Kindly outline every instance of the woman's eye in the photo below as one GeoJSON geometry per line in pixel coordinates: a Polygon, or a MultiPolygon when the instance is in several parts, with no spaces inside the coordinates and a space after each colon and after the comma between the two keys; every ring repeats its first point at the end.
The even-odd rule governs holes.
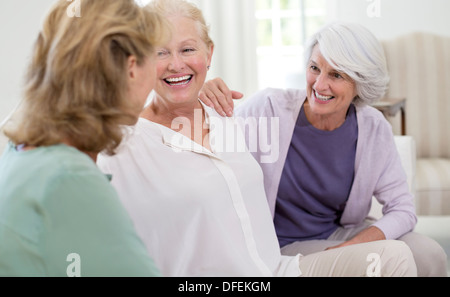
{"type": "Polygon", "coordinates": [[[313,65],[309,67],[311,68],[310,69],[314,72],[319,72],[319,68],[313,65]]]}
{"type": "Polygon", "coordinates": [[[339,73],[335,73],[331,76],[333,76],[333,78],[340,79],[344,77],[339,73]]]}
{"type": "Polygon", "coordinates": [[[157,51],[157,56],[159,57],[163,57],[168,55],[168,51],[166,50],[161,50],[157,51]]]}
{"type": "Polygon", "coordinates": [[[195,49],[193,48],[186,48],[181,51],[184,53],[191,53],[195,51],[195,49]]]}

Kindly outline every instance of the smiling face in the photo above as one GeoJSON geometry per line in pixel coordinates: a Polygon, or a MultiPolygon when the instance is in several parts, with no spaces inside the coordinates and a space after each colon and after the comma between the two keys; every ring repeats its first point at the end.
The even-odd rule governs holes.
{"type": "Polygon", "coordinates": [[[180,16],[168,17],[173,26],[173,31],[171,40],[164,46],[157,49],[157,81],[155,90],[159,97],[173,104],[181,103],[196,102],[198,99],[198,94],[205,81],[209,65],[211,61],[213,46],[208,47],[203,41],[201,37],[199,27],[197,22],[191,19],[180,16]]]}
{"type": "Polygon", "coordinates": [[[347,75],[333,68],[321,54],[318,46],[314,46],[309,62],[306,74],[307,86],[307,103],[308,107],[307,114],[308,118],[314,126],[313,121],[320,121],[326,119],[328,126],[339,126],[345,118],[349,107],[357,95],[356,86],[353,80],[347,75]]]}

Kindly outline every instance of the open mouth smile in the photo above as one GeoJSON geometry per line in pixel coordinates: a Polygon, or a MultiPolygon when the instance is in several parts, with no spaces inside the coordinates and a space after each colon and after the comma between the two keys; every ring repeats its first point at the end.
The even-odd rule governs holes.
{"type": "Polygon", "coordinates": [[[167,78],[163,80],[169,85],[172,86],[180,86],[185,85],[189,83],[193,77],[193,75],[184,75],[186,76],[167,78]]]}
{"type": "Polygon", "coordinates": [[[327,102],[335,98],[334,96],[326,96],[320,95],[317,91],[313,90],[313,93],[316,99],[322,102],[327,102]]]}

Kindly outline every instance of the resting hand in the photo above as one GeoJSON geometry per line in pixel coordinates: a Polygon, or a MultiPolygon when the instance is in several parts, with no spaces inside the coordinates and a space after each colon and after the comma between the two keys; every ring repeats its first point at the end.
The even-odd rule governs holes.
{"type": "Polygon", "coordinates": [[[330,247],[325,250],[328,250],[343,247],[350,245],[368,242],[380,240],[385,240],[386,238],[383,232],[378,228],[374,226],[370,226],[362,231],[361,232],[351,239],[340,244],[339,245],[330,247]]]}
{"type": "Polygon", "coordinates": [[[230,90],[223,80],[219,78],[215,78],[215,79],[207,81],[202,88],[199,93],[199,99],[205,104],[216,110],[220,114],[223,116],[227,116],[232,117],[233,113],[234,106],[233,99],[241,99],[243,96],[243,94],[239,92],[230,90]]]}
{"type": "Polygon", "coordinates": [[[348,246],[353,244],[355,244],[350,241],[346,241],[338,245],[329,247],[324,250],[329,250],[343,247],[348,246]]]}

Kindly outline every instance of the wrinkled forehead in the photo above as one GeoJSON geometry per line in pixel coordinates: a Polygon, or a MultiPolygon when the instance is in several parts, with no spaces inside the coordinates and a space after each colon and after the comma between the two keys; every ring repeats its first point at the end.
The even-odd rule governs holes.
{"type": "Polygon", "coordinates": [[[190,36],[195,38],[201,40],[204,46],[208,47],[207,42],[207,37],[204,32],[202,23],[194,18],[185,15],[180,13],[174,13],[166,16],[170,23],[171,27],[173,31],[184,31],[183,34],[190,36]]]}

